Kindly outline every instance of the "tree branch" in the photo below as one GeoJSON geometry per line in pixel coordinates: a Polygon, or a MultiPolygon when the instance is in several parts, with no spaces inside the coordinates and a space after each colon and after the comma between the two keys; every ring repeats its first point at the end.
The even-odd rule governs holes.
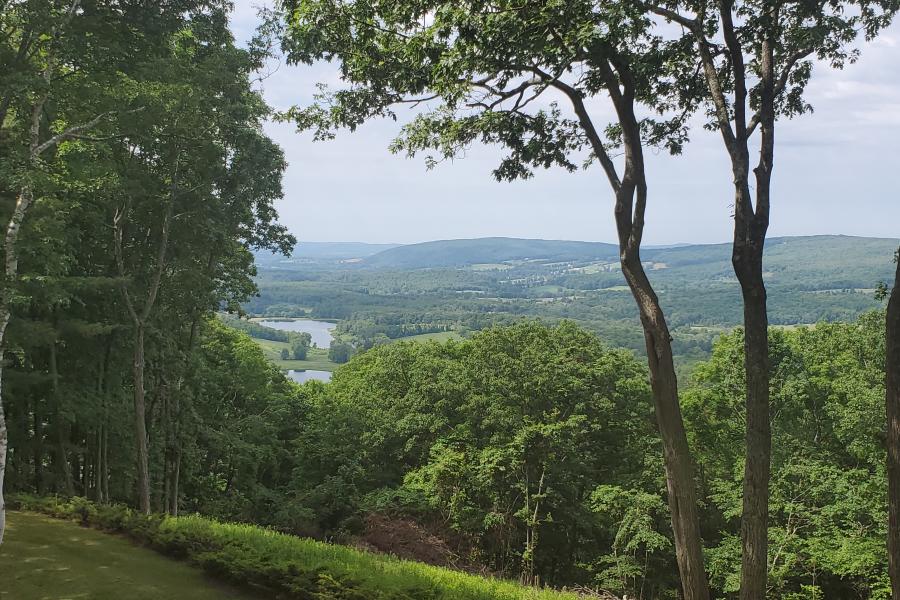
{"type": "Polygon", "coordinates": [[[536,67],[531,67],[532,71],[541,77],[551,86],[561,91],[568,97],[591,144],[594,153],[603,168],[614,191],[618,192],[621,187],[621,182],[615,166],[606,149],[602,139],[593,123],[587,110],[580,92],[567,84],[536,67]]]}

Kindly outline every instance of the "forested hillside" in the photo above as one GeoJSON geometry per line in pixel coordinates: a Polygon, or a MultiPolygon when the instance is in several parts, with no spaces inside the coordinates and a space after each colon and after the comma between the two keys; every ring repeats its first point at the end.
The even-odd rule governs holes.
{"type": "MultiPolygon", "coordinates": [[[[613,245],[603,244],[500,239],[460,240],[401,246],[349,263],[340,257],[305,261],[268,259],[261,264],[257,280],[261,294],[244,305],[249,313],[270,316],[339,319],[339,331],[361,349],[379,341],[430,332],[453,330],[464,334],[497,323],[510,323],[522,318],[541,318],[551,323],[568,318],[602,335],[609,343],[643,352],[643,337],[613,245]]],[[[819,236],[769,239],[766,263],[770,323],[783,326],[852,319],[879,306],[874,292],[879,282],[891,280],[892,266],[889,260],[897,244],[897,240],[840,236],[819,236]]],[[[716,336],[741,323],[740,290],[732,270],[730,244],[649,248],[642,253],[673,329],[676,354],[685,366],[708,355],[716,336]]]]}

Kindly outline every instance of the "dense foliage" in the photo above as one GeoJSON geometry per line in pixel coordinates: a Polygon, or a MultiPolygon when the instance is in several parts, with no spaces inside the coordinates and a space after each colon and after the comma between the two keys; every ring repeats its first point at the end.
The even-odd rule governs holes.
{"type": "MultiPolygon", "coordinates": [[[[269,110],[253,86],[253,75],[266,57],[262,47],[238,48],[228,30],[227,2],[64,2],[3,2],[0,13],[2,74],[9,79],[0,98],[0,208],[5,220],[5,276],[0,287],[0,337],[10,324],[2,342],[3,396],[10,443],[7,487],[83,494],[100,499],[137,499],[145,511],[153,506],[177,512],[182,486],[201,466],[194,453],[203,440],[204,413],[225,414],[225,404],[204,393],[205,387],[226,385],[220,378],[203,379],[204,369],[226,369],[226,358],[214,348],[221,330],[204,322],[220,306],[235,307],[255,292],[253,250],[289,251],[294,240],[279,223],[272,203],[281,196],[282,151],[261,131],[269,110]]],[[[251,380],[260,385],[284,380],[270,368],[251,380]]],[[[7,431],[0,412],[0,446],[5,457],[7,431]]],[[[228,353],[240,354],[239,344],[230,343],[228,353]]],[[[229,388],[231,401],[247,401],[229,388]]]]}
{"type": "MultiPolygon", "coordinates": [[[[462,341],[384,344],[358,355],[336,372],[332,383],[291,384],[268,363],[251,339],[213,320],[204,324],[193,360],[196,374],[185,387],[192,390],[192,416],[183,423],[180,508],[316,537],[355,542],[429,561],[435,547],[444,552],[438,563],[561,586],[579,584],[644,598],[674,598],[677,587],[659,445],[655,434],[645,370],[630,353],[606,349],[595,336],[568,323],[552,328],[533,323],[488,329],[462,341]],[[379,515],[394,523],[419,523],[392,544],[379,545],[379,515]]],[[[856,322],[772,332],[775,449],[770,586],[774,597],[884,598],[886,586],[883,430],[879,425],[883,395],[883,319],[874,312],[856,322]]],[[[742,462],[741,334],[739,330],[717,341],[711,360],[697,367],[696,383],[685,395],[685,415],[700,467],[704,523],[713,587],[724,595],[734,591],[739,553],[738,536],[742,462]]],[[[110,499],[129,502],[134,478],[127,427],[111,437],[110,499]]],[[[11,479],[17,490],[36,490],[31,440],[25,427],[14,434],[11,479]]],[[[93,496],[90,447],[67,446],[76,492],[93,496]]],[[[164,451],[154,453],[155,490],[163,490],[164,451]]],[[[82,428],[91,414],[86,404],[73,415],[82,428]]],[[[45,473],[45,491],[63,488],[45,473]]],[[[163,413],[153,410],[151,424],[163,413]]]]}

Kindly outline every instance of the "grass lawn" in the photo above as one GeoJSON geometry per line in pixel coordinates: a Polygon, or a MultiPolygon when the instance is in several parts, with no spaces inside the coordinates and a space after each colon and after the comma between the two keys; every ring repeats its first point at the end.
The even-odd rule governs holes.
{"type": "Polygon", "coordinates": [[[0,600],[53,600],[70,599],[99,600],[175,600],[180,599],[203,600],[259,600],[263,597],[235,590],[212,580],[199,569],[164,557],[149,549],[139,547],[124,538],[32,513],[10,512],[5,540],[0,551],[0,600]]]}

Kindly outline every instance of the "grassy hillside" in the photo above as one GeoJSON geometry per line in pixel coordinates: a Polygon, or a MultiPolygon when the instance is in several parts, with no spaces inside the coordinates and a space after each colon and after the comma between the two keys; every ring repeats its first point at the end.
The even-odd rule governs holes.
{"type": "Polygon", "coordinates": [[[263,596],[231,588],[204,575],[201,571],[140,547],[125,539],[38,514],[13,512],[9,514],[7,537],[0,549],[0,600],[83,598],[93,600],[151,600],[189,598],[193,600],[262,600],[263,596]]]}
{"type": "MultiPolygon", "coordinates": [[[[575,594],[529,588],[508,581],[485,578],[392,557],[278,533],[258,526],[222,523],[198,516],[179,517],[145,516],[120,506],[102,506],[77,498],[61,503],[52,498],[17,497],[10,504],[67,519],[77,518],[89,525],[124,533],[160,551],[199,565],[218,580],[261,589],[265,598],[344,600],[578,600],[575,594]]],[[[11,535],[17,538],[0,553],[0,573],[22,572],[20,577],[0,577],[0,599],[45,598],[74,597],[98,599],[122,598],[122,590],[129,590],[128,599],[191,598],[253,598],[224,591],[209,596],[201,584],[201,572],[190,573],[185,566],[152,555],[144,574],[142,566],[148,552],[123,540],[66,523],[54,523],[41,516],[13,513],[11,535]],[[121,571],[117,584],[118,595],[103,595],[90,589],[96,571],[101,571],[99,579],[115,579],[121,571]],[[71,565],[48,563],[55,556],[71,555],[71,565]],[[20,570],[17,563],[30,551],[32,567],[20,570]],[[78,582],[83,591],[71,596],[73,580],[78,582]],[[147,582],[155,582],[155,586],[175,585],[167,593],[147,582]],[[134,594],[127,582],[131,576],[138,593],[134,594]],[[108,564],[116,553],[122,555],[120,562],[108,564]],[[44,588],[58,592],[39,592],[44,588]]]]}

